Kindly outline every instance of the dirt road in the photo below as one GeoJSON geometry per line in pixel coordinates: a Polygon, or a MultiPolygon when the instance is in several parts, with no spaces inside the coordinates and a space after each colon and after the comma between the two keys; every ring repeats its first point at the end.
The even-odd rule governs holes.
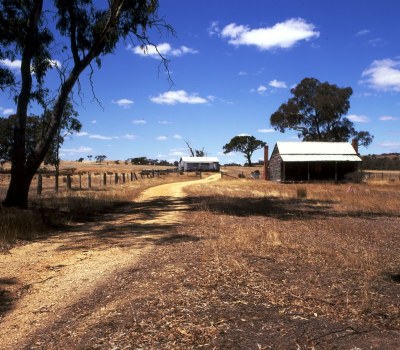
{"type": "MultiPolygon", "coordinates": [[[[0,294],[2,309],[0,309],[0,349],[19,349],[31,341],[32,335],[56,322],[60,323],[69,321],[64,319],[67,310],[81,300],[88,297],[97,286],[107,284],[108,279],[115,278],[119,271],[134,267],[139,258],[151,250],[157,240],[169,234],[169,230],[180,223],[180,213],[188,209],[181,199],[184,195],[183,188],[192,184],[213,181],[219,179],[219,174],[202,180],[162,185],[146,190],[129,206],[125,207],[118,213],[104,215],[94,222],[76,224],[67,232],[63,231],[43,240],[12,249],[9,253],[0,256],[0,294]]],[[[102,310],[100,306],[98,314],[90,317],[100,317],[102,310]]]]}

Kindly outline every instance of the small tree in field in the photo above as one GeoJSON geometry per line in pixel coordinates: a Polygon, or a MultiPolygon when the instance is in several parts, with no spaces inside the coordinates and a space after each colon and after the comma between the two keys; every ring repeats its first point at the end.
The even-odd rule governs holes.
{"type": "Polygon", "coordinates": [[[105,155],[96,155],[95,157],[96,163],[100,163],[100,164],[108,157],[105,155]]]}
{"type": "Polygon", "coordinates": [[[257,150],[265,146],[267,144],[262,141],[257,139],[253,136],[236,136],[231,139],[229,143],[228,143],[223,146],[224,154],[232,152],[238,152],[243,153],[247,160],[248,165],[250,166],[252,165],[251,158],[252,154],[257,150]]]}

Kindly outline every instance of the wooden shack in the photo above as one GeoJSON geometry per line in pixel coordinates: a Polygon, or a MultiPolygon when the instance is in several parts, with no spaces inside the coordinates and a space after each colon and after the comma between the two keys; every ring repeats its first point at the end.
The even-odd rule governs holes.
{"type": "Polygon", "coordinates": [[[216,172],[220,171],[220,165],[219,161],[217,157],[182,157],[179,162],[178,166],[178,170],[183,172],[196,171],[216,171],[216,172]]]}
{"type": "Polygon", "coordinates": [[[332,181],[340,181],[349,180],[360,171],[362,161],[351,144],[346,142],[277,142],[274,148],[268,163],[268,179],[273,181],[288,182],[332,181]]]}

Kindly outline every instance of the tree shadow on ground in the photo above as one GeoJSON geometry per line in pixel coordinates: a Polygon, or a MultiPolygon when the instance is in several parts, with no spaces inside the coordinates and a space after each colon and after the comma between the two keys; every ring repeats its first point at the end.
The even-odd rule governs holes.
{"type": "Polygon", "coordinates": [[[0,319],[8,312],[13,309],[13,301],[14,299],[11,292],[7,290],[7,286],[10,286],[18,284],[18,282],[16,278],[0,278],[0,319]]]}
{"type": "MultiPolygon", "coordinates": [[[[199,239],[193,236],[180,234],[176,233],[176,227],[180,225],[179,214],[191,210],[190,203],[186,198],[164,197],[158,197],[153,199],[141,202],[131,202],[122,206],[115,207],[106,212],[94,213],[85,220],[71,221],[70,225],[65,225],[62,229],[52,234],[53,240],[57,240],[61,244],[58,250],[75,250],[106,249],[110,247],[127,247],[134,246],[138,248],[144,246],[150,242],[160,245],[191,241],[195,242],[199,239]]],[[[39,238],[42,240],[47,239],[49,235],[39,238]]]]}
{"type": "Polygon", "coordinates": [[[202,196],[200,197],[188,197],[187,200],[196,205],[192,210],[208,210],[214,213],[232,215],[240,217],[253,216],[261,216],[274,218],[282,220],[299,219],[324,219],[334,217],[354,217],[368,219],[373,219],[383,217],[397,216],[399,215],[378,212],[348,211],[338,211],[335,208],[336,202],[328,200],[299,199],[295,198],[284,199],[276,197],[269,197],[257,198],[214,196],[202,196]]]}

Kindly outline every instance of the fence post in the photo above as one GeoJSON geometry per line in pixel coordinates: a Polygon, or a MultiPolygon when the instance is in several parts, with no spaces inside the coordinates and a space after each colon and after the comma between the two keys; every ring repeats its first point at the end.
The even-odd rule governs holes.
{"type": "Polygon", "coordinates": [[[68,191],[69,190],[71,190],[71,185],[72,181],[71,180],[71,175],[69,174],[67,174],[67,180],[66,182],[68,191]]]}
{"type": "Polygon", "coordinates": [[[115,173],[115,182],[114,180],[115,184],[118,184],[119,176],[118,178],[118,173],[115,173]]]}
{"type": "Polygon", "coordinates": [[[125,184],[126,180],[126,175],[124,172],[122,175],[122,183],[125,184]]]}
{"type": "Polygon", "coordinates": [[[91,174],[89,171],[88,176],[88,188],[91,188],[91,174]]]}
{"type": "Polygon", "coordinates": [[[83,174],[79,173],[79,185],[80,191],[82,188],[82,175],[83,174]]]}
{"type": "Polygon", "coordinates": [[[42,175],[40,174],[38,174],[37,179],[38,179],[37,182],[37,194],[40,195],[41,195],[42,191],[42,175]]]}
{"type": "Polygon", "coordinates": [[[137,182],[138,179],[136,173],[134,171],[133,176],[134,174],[134,178],[137,182]]]}
{"type": "Polygon", "coordinates": [[[105,173],[103,173],[103,185],[106,186],[107,180],[107,174],[105,173]]]}

